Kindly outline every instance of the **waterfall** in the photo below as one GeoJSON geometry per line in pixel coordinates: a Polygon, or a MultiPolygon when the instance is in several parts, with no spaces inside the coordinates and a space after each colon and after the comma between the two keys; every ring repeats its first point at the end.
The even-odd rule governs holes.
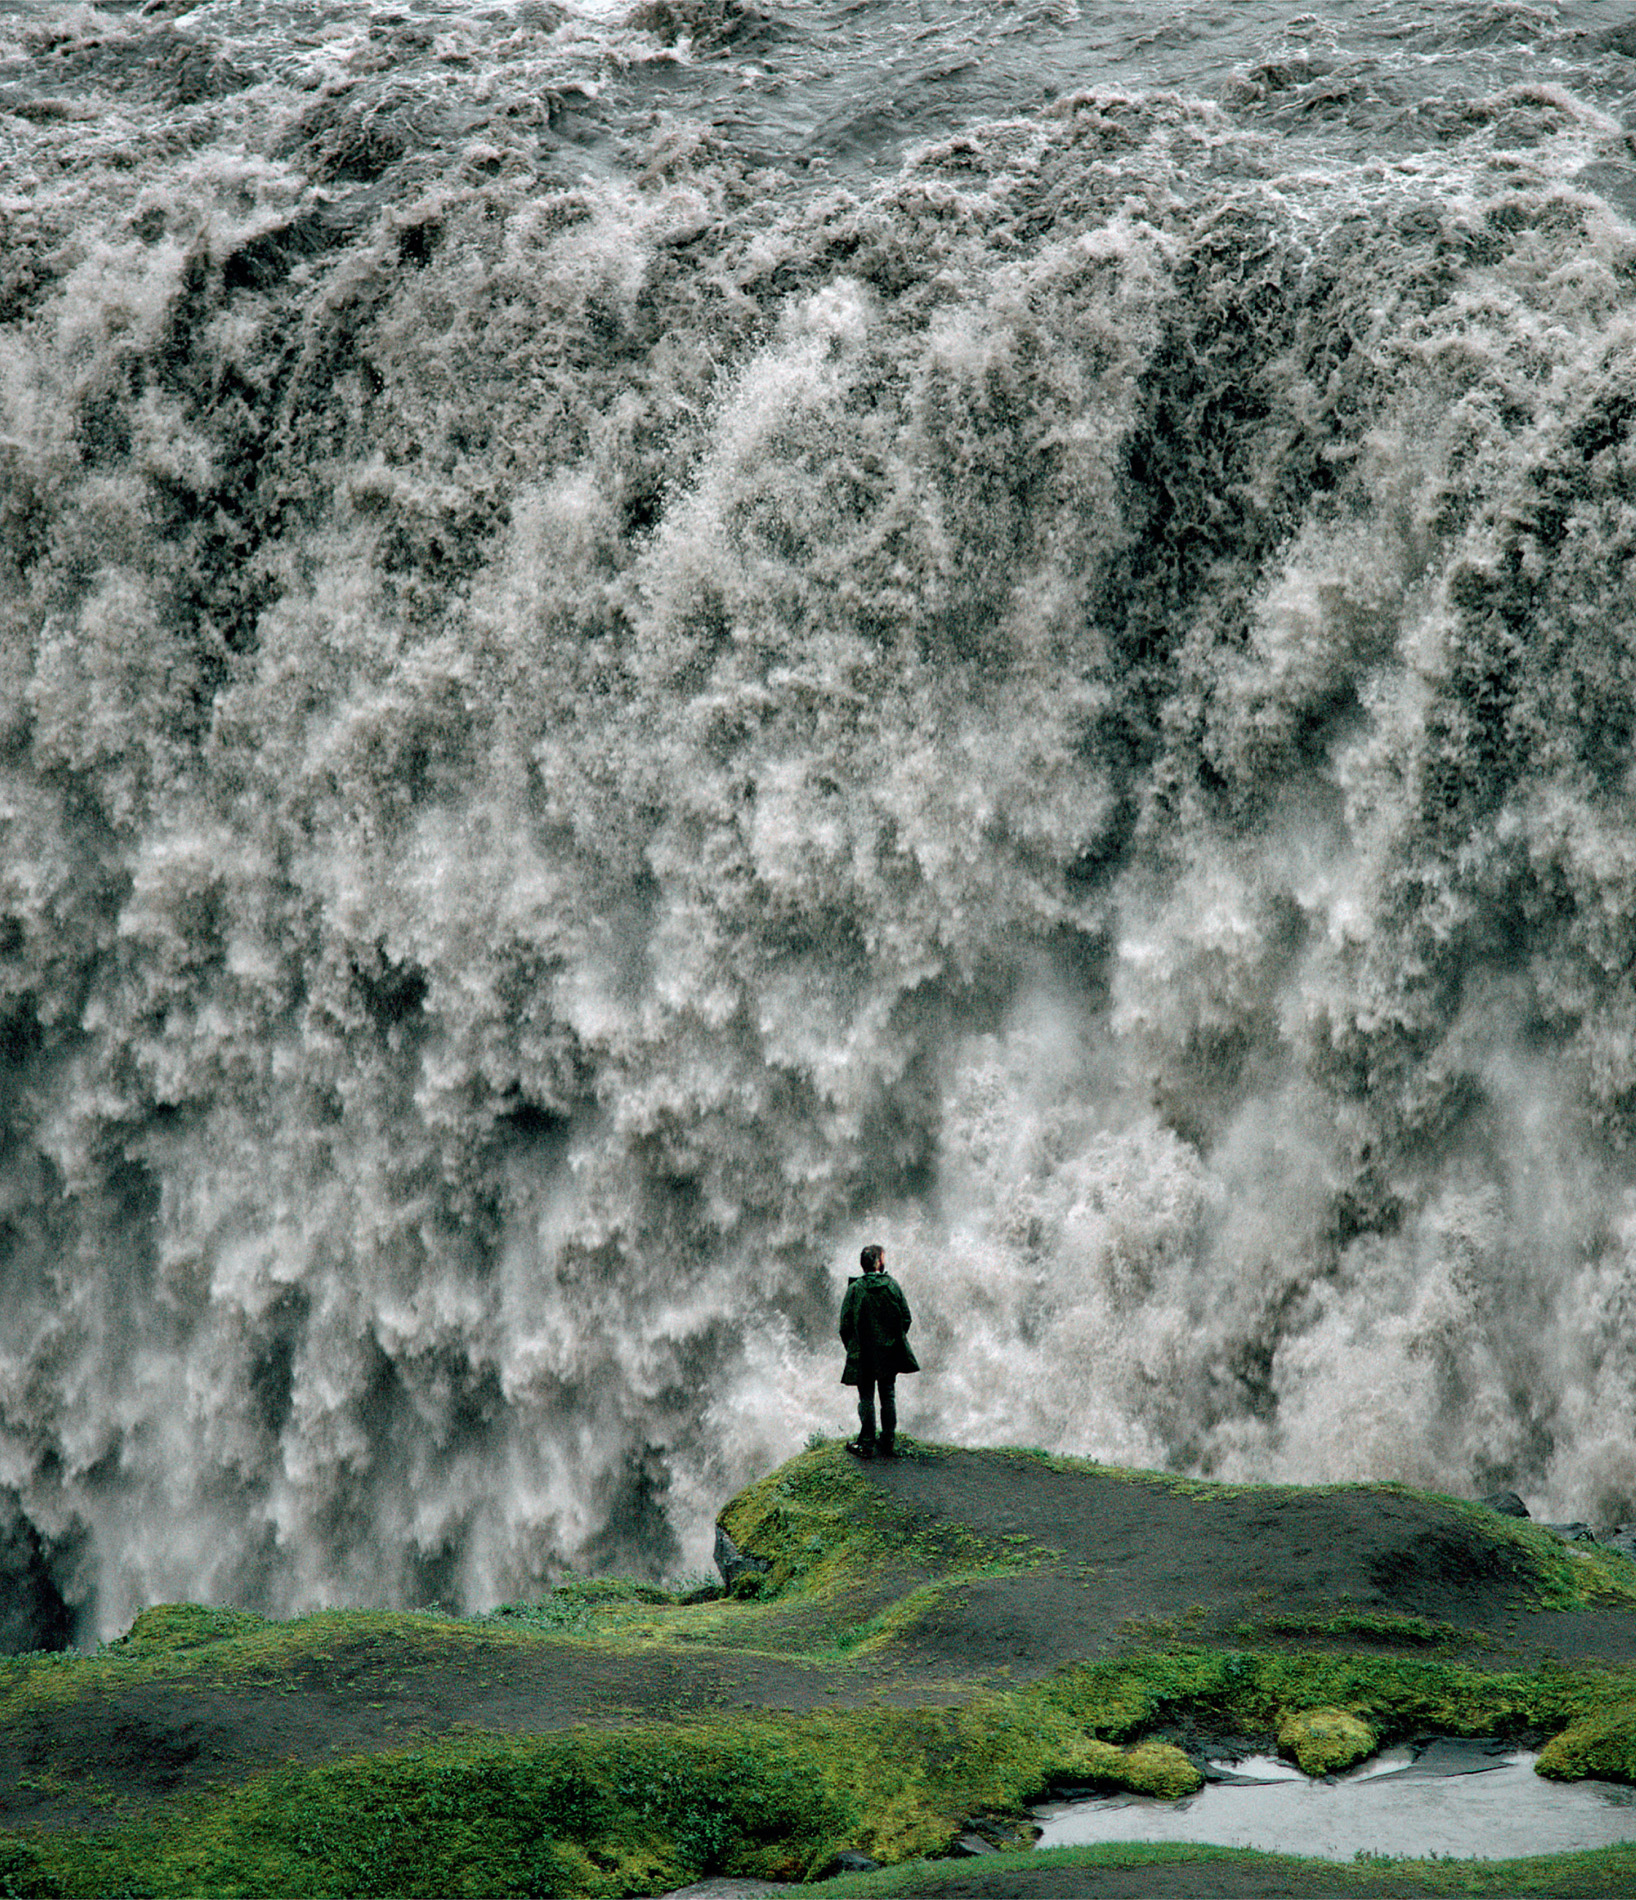
{"type": "Polygon", "coordinates": [[[0,212],[0,1504],[20,1645],[116,1632],[148,1601],[496,1603],[578,1568],[700,1570],[720,1499],[813,1433],[848,1428],[834,1313],[861,1243],[881,1240],[916,1313],[904,1429],[1245,1479],[1393,1479],[1460,1492],[1513,1486],[1557,1516],[1636,1514],[1636,618],[1636,236],[1609,194],[1625,135],[1571,92],[1528,84],[1454,108],[1413,157],[1305,162],[1223,102],[1104,88],[928,140],[875,180],[778,170],[696,124],[632,122],[618,163],[573,178],[522,166],[502,129],[416,94],[299,89],[173,27],[80,12],[21,46],[69,103],[19,116],[0,212]],[[73,82],[166,101],[165,139],[75,117],[73,82]]]}

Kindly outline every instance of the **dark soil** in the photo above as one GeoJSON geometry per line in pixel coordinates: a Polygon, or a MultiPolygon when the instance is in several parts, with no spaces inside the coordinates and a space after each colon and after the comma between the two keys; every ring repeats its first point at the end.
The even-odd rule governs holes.
{"type": "Polygon", "coordinates": [[[223,1783],[288,1760],[311,1762],[412,1744],[456,1731],[524,1733],[702,1715],[736,1707],[788,1710],[841,1705],[881,1686],[873,1681],[836,1695],[833,1673],[798,1661],[720,1651],[628,1657],[590,1645],[561,1640],[522,1648],[475,1648],[460,1664],[417,1662],[381,1652],[376,1643],[337,1648],[320,1675],[308,1665],[280,1685],[145,1683],[111,1695],[89,1696],[0,1729],[0,1827],[29,1824],[82,1828],[113,1824],[180,1791],[223,1783]]]}
{"type": "Polygon", "coordinates": [[[869,1477],[922,1519],[966,1526],[989,1538],[1021,1538],[1061,1554],[1039,1571],[969,1584],[912,1632],[915,1649],[965,1673],[1009,1667],[1015,1675],[1033,1675],[1070,1661],[1112,1654],[1152,1640],[1203,1642],[1262,1640],[1269,1621],[1347,1615],[1425,1619],[1481,1638],[1442,1652],[1478,1666],[1511,1667],[1543,1661],[1636,1661],[1636,1614],[1626,1610],[1547,1611],[1538,1607],[1526,1566],[1436,1499],[1363,1490],[1182,1494],[1156,1482],[1085,1471],[1052,1469],[1031,1458],[957,1451],[867,1464],[869,1477]]]}

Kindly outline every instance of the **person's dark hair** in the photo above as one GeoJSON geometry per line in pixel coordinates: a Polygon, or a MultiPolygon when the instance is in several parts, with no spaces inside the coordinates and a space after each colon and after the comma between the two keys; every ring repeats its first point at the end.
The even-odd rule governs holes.
{"type": "Polygon", "coordinates": [[[872,1244],[864,1247],[860,1255],[860,1265],[866,1273],[875,1270],[883,1260],[884,1250],[879,1244],[872,1244]]]}

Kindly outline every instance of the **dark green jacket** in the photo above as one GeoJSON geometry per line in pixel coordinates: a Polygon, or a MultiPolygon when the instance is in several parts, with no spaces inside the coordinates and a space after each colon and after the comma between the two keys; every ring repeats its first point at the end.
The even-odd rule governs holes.
{"type": "Polygon", "coordinates": [[[848,1353],[841,1383],[855,1386],[867,1380],[920,1370],[905,1338],[911,1324],[911,1312],[904,1294],[891,1276],[883,1271],[850,1278],[840,1313],[839,1333],[848,1353]]]}

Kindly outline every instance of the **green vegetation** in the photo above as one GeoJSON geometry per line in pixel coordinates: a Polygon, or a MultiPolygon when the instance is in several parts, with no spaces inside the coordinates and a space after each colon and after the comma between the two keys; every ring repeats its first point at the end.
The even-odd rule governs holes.
{"type": "Polygon", "coordinates": [[[609,1733],[473,1738],[305,1769],[281,1768],[168,1817],[90,1836],[42,1834],[29,1844],[40,1874],[72,1895],[133,1889],[156,1897],[208,1894],[563,1894],[607,1896],[680,1886],[715,1872],[788,1880],[818,1875],[841,1848],[858,1847],[887,1862],[943,1851],[973,1810],[1015,1814],[1055,1778],[1172,1796],[1193,1791],[1201,1777],[1181,1751],[1155,1742],[1124,1749],[1089,1737],[1066,1697],[993,1696],[956,1709],[817,1712],[793,1721],[760,1714],[700,1724],[637,1724],[609,1733]]]}
{"type": "Polygon", "coordinates": [[[1304,1711],[1345,1710],[1374,1727],[1382,1744],[1425,1733],[1512,1737],[1555,1733],[1593,1710],[1616,1708],[1636,1696],[1636,1668],[1580,1672],[1557,1668],[1509,1671],[1478,1669],[1428,1658],[1198,1649],[1173,1651],[1091,1665],[1063,1672],[1036,1692],[1061,1697],[1094,1719],[1096,1732],[1116,1741],[1154,1732],[1185,1720],[1216,1732],[1274,1737],[1290,1715],[1304,1711]]]}
{"type": "Polygon", "coordinates": [[[1279,1636],[1337,1643],[1424,1647],[1445,1650],[1494,1650],[1496,1641],[1488,1632],[1422,1617],[1343,1611],[1328,1616],[1273,1613],[1235,1626],[1234,1636],[1252,1644],[1279,1636]]]}
{"type": "Polygon", "coordinates": [[[1162,1742],[1143,1742],[1124,1750],[1104,1741],[1088,1740],[1078,1752],[1086,1767],[1089,1784],[1110,1786],[1171,1801],[1196,1792],[1203,1784],[1203,1774],[1181,1749],[1162,1742]]]}
{"type": "Polygon", "coordinates": [[[1290,1713],[1280,1724],[1277,1737],[1279,1750],[1295,1761],[1303,1773],[1313,1777],[1344,1771],[1371,1756],[1379,1744],[1374,1728],[1345,1709],[1313,1709],[1290,1713]]]}
{"type": "MultiPolygon", "coordinates": [[[[1565,1673],[1487,1674],[1424,1659],[1338,1658],[1192,1650],[1081,1667],[1012,1693],[975,1695],[956,1708],[754,1713],[543,1736],[468,1736],[316,1766],[272,1770],[224,1792],[176,1801],[165,1814],[88,1834],[48,1832],[22,1843],[42,1880],[69,1895],[146,1891],[158,1900],[202,1894],[615,1894],[680,1886],[714,1872],[782,1879],[813,1877],[845,1846],[894,1862],[942,1852],[974,1810],[1012,1816],[1051,1785],[1103,1783],[1174,1797],[1198,1786],[1198,1772],[1179,1750],[1142,1737],[1183,1716],[1238,1732],[1304,1736],[1315,1748],[1378,1731],[1382,1739],[1434,1729],[1467,1735],[1549,1730],[1619,1710],[1636,1710],[1636,1671],[1590,1683],[1565,1673]]],[[[1313,1760],[1291,1743],[1309,1773],[1340,1765],[1338,1755],[1313,1760]]]]}
{"type": "Polygon", "coordinates": [[[1593,1778],[1636,1782],[1636,1697],[1628,1693],[1604,1703],[1554,1737],[1541,1752],[1536,1771],[1551,1778],[1565,1780],[1593,1778]]]}
{"type": "Polygon", "coordinates": [[[355,1610],[321,1612],[284,1622],[193,1605],[159,1605],[143,1612],[125,1636],[89,1655],[47,1653],[0,1658],[0,1723],[69,1703],[161,1682],[179,1687],[294,1687],[302,1670],[341,1673],[373,1670],[392,1676],[458,1660],[463,1666],[489,1659],[498,1663],[532,1638],[527,1630],[482,1621],[470,1622],[436,1614],[355,1610]]]}
{"type": "MultiPolygon", "coordinates": [[[[1485,1634],[1422,1618],[1361,1611],[1268,1616],[1210,1639],[1205,1607],[1141,1621],[1142,1646],[1011,1684],[1003,1667],[940,1681],[916,1637],[964,1593],[1050,1572],[1058,1553],[1019,1535],[990,1536],[915,1513],[831,1445],[817,1445],[735,1498],[723,1516],[730,1536],[771,1563],[759,1597],[609,1579],[573,1579],[540,1603],[507,1605],[483,1617],[336,1610],[285,1621],[189,1605],[157,1606],[93,1656],[0,1659],[0,1720],[95,1734],[100,1704],[221,1693],[232,1711],[322,1691],[376,1711],[459,1684],[505,1695],[438,1735],[386,1727],[322,1755],[246,1757],[238,1773],[182,1782],[159,1798],[118,1780],[94,1750],[54,1762],[29,1785],[52,1825],[0,1835],[0,1896],[458,1894],[599,1896],[665,1890],[717,1873],[790,1880],[816,1877],[847,1847],[915,1868],[912,1885],[840,1883],[826,1893],[936,1893],[936,1857],[980,1814],[1004,1823],[1052,1788],[1093,1783],[1175,1798],[1198,1787],[1199,1772],[1173,1738],[1209,1732],[1275,1740],[1310,1774],[1337,1770],[1388,1742],[1424,1733],[1554,1738],[1541,1765],[1553,1774],[1636,1777],[1636,1668],[1509,1668],[1461,1659],[1485,1634]]],[[[1488,1514],[1473,1522],[1514,1560],[1520,1585],[1534,1601],[1585,1605],[1633,1594],[1618,1568],[1570,1553],[1553,1538],[1488,1514]]],[[[1416,1892],[1555,1891],[1518,1872],[1487,1886],[1491,1870],[1439,1863],[1435,1882],[1415,1868],[1416,1892]]],[[[1630,1891],[1636,1859],[1582,1855],[1586,1893],[1630,1891]]],[[[1368,1862],[1322,1890],[1389,1893],[1410,1864],[1368,1862]]],[[[1195,1483],[1184,1492],[1207,1510],[1218,1490],[1195,1483]]],[[[1003,1453],[1023,1468],[1039,1454],[1003,1453]]]]}
{"type": "MultiPolygon", "coordinates": [[[[806,1596],[852,1596],[861,1586],[873,1590],[911,1576],[952,1576],[1031,1567],[1057,1554],[1019,1537],[984,1539],[966,1528],[918,1520],[868,1481],[855,1462],[828,1445],[808,1450],[737,1495],[722,1512],[721,1523],[738,1546],[770,1558],[769,1594],[797,1587],[806,1596]]],[[[935,1460],[941,1449],[899,1437],[900,1456],[910,1460],[935,1460]]]]}
{"type": "MultiPolygon", "coordinates": [[[[1204,1877],[1188,1891],[1265,1896],[1274,1893],[1334,1900],[1339,1896],[1358,1896],[1358,1900],[1424,1900],[1424,1896],[1495,1896],[1497,1900],[1527,1900],[1528,1896],[1581,1900],[1625,1900],[1636,1887],[1636,1846],[1508,1861],[1416,1860],[1382,1856],[1341,1863],[1199,1844],[1120,1844],[993,1856],[982,1864],[998,1880],[1013,1869],[1020,1874],[1041,1866],[1086,1870],[1199,1868],[1204,1877]]],[[[823,1885],[824,1900],[933,1900],[970,1878],[971,1862],[916,1862],[868,1875],[843,1877],[823,1885]]]]}

